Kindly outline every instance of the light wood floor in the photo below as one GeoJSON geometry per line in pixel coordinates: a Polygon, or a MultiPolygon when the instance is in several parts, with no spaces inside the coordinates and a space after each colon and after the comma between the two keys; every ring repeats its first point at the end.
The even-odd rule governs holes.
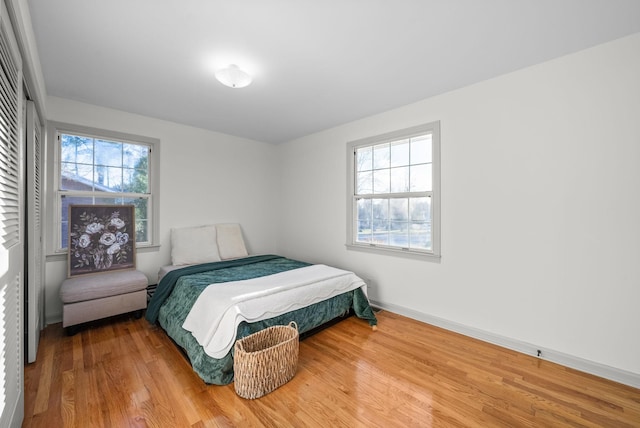
{"type": "Polygon", "coordinates": [[[640,390],[588,375],[531,357],[468,338],[387,312],[380,312],[378,332],[373,332],[365,322],[353,316],[301,342],[297,375],[288,384],[257,400],[244,400],[235,394],[233,384],[225,386],[205,385],[193,372],[182,354],[160,328],[150,325],[146,320],[122,317],[96,323],[72,337],[65,336],[59,324],[47,327],[43,333],[36,363],[25,367],[25,427],[145,427],[265,426],[374,427],[454,426],[503,427],[535,426],[640,427],[640,390]]]}

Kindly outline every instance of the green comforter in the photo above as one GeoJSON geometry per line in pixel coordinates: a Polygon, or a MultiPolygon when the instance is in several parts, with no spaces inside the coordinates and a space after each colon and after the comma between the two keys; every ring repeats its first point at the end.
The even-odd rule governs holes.
{"type": "MultiPolygon", "coordinates": [[[[202,291],[211,284],[248,279],[282,272],[306,266],[310,264],[273,255],[247,257],[242,259],[191,266],[169,272],[162,278],[147,308],[146,318],[153,323],[158,322],[175,342],[185,350],[196,373],[207,383],[223,385],[233,381],[233,348],[224,358],[215,359],[207,355],[191,333],[183,329],[182,325],[191,308],[202,291]]],[[[296,322],[301,334],[344,314],[352,308],[357,316],[369,321],[369,325],[376,325],[377,321],[366,297],[360,288],[316,304],[269,319],[252,323],[243,322],[239,325],[236,337],[238,339],[273,325],[287,325],[291,320],[296,322]]]]}

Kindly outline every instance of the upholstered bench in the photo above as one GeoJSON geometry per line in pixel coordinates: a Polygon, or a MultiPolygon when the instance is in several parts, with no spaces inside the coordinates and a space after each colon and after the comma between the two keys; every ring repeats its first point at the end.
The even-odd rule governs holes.
{"type": "MultiPolygon", "coordinates": [[[[63,303],[63,327],[65,328],[91,321],[129,312],[137,311],[135,316],[140,317],[147,304],[147,295],[146,290],[148,283],[146,275],[138,270],[126,270],[79,276],[67,279],[63,282],[60,291],[60,296],[63,303]]],[[[68,333],[72,334],[74,329],[67,329],[68,333]]]]}

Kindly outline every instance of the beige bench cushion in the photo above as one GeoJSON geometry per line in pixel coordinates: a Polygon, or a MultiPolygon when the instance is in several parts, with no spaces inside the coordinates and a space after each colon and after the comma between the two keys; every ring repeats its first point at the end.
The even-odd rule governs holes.
{"type": "Polygon", "coordinates": [[[125,271],[119,271],[85,275],[67,279],[63,283],[60,292],[60,296],[63,303],[80,302],[129,293],[145,289],[149,285],[145,274],[136,270],[127,270],[125,271]]]}

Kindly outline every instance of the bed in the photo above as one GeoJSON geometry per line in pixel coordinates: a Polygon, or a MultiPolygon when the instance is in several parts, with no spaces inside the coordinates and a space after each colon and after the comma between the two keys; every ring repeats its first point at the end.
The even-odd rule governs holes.
{"type": "Polygon", "coordinates": [[[165,269],[147,308],[146,317],[149,322],[159,324],[188,357],[195,372],[208,384],[224,385],[233,382],[233,344],[236,340],[273,325],[286,325],[295,320],[301,335],[352,311],[357,316],[374,326],[378,323],[368,300],[363,282],[353,273],[322,265],[314,265],[276,255],[247,255],[224,260],[176,266],[165,269]],[[289,294],[296,296],[293,301],[283,303],[279,298],[289,294]],[[231,293],[242,290],[240,299],[231,293]],[[264,290],[264,284],[269,284],[269,292],[254,290],[264,290]],[[205,299],[222,298],[222,303],[205,299]],[[214,331],[220,335],[210,337],[214,331]],[[224,296],[228,296],[228,302],[224,301],[224,296]]]}

